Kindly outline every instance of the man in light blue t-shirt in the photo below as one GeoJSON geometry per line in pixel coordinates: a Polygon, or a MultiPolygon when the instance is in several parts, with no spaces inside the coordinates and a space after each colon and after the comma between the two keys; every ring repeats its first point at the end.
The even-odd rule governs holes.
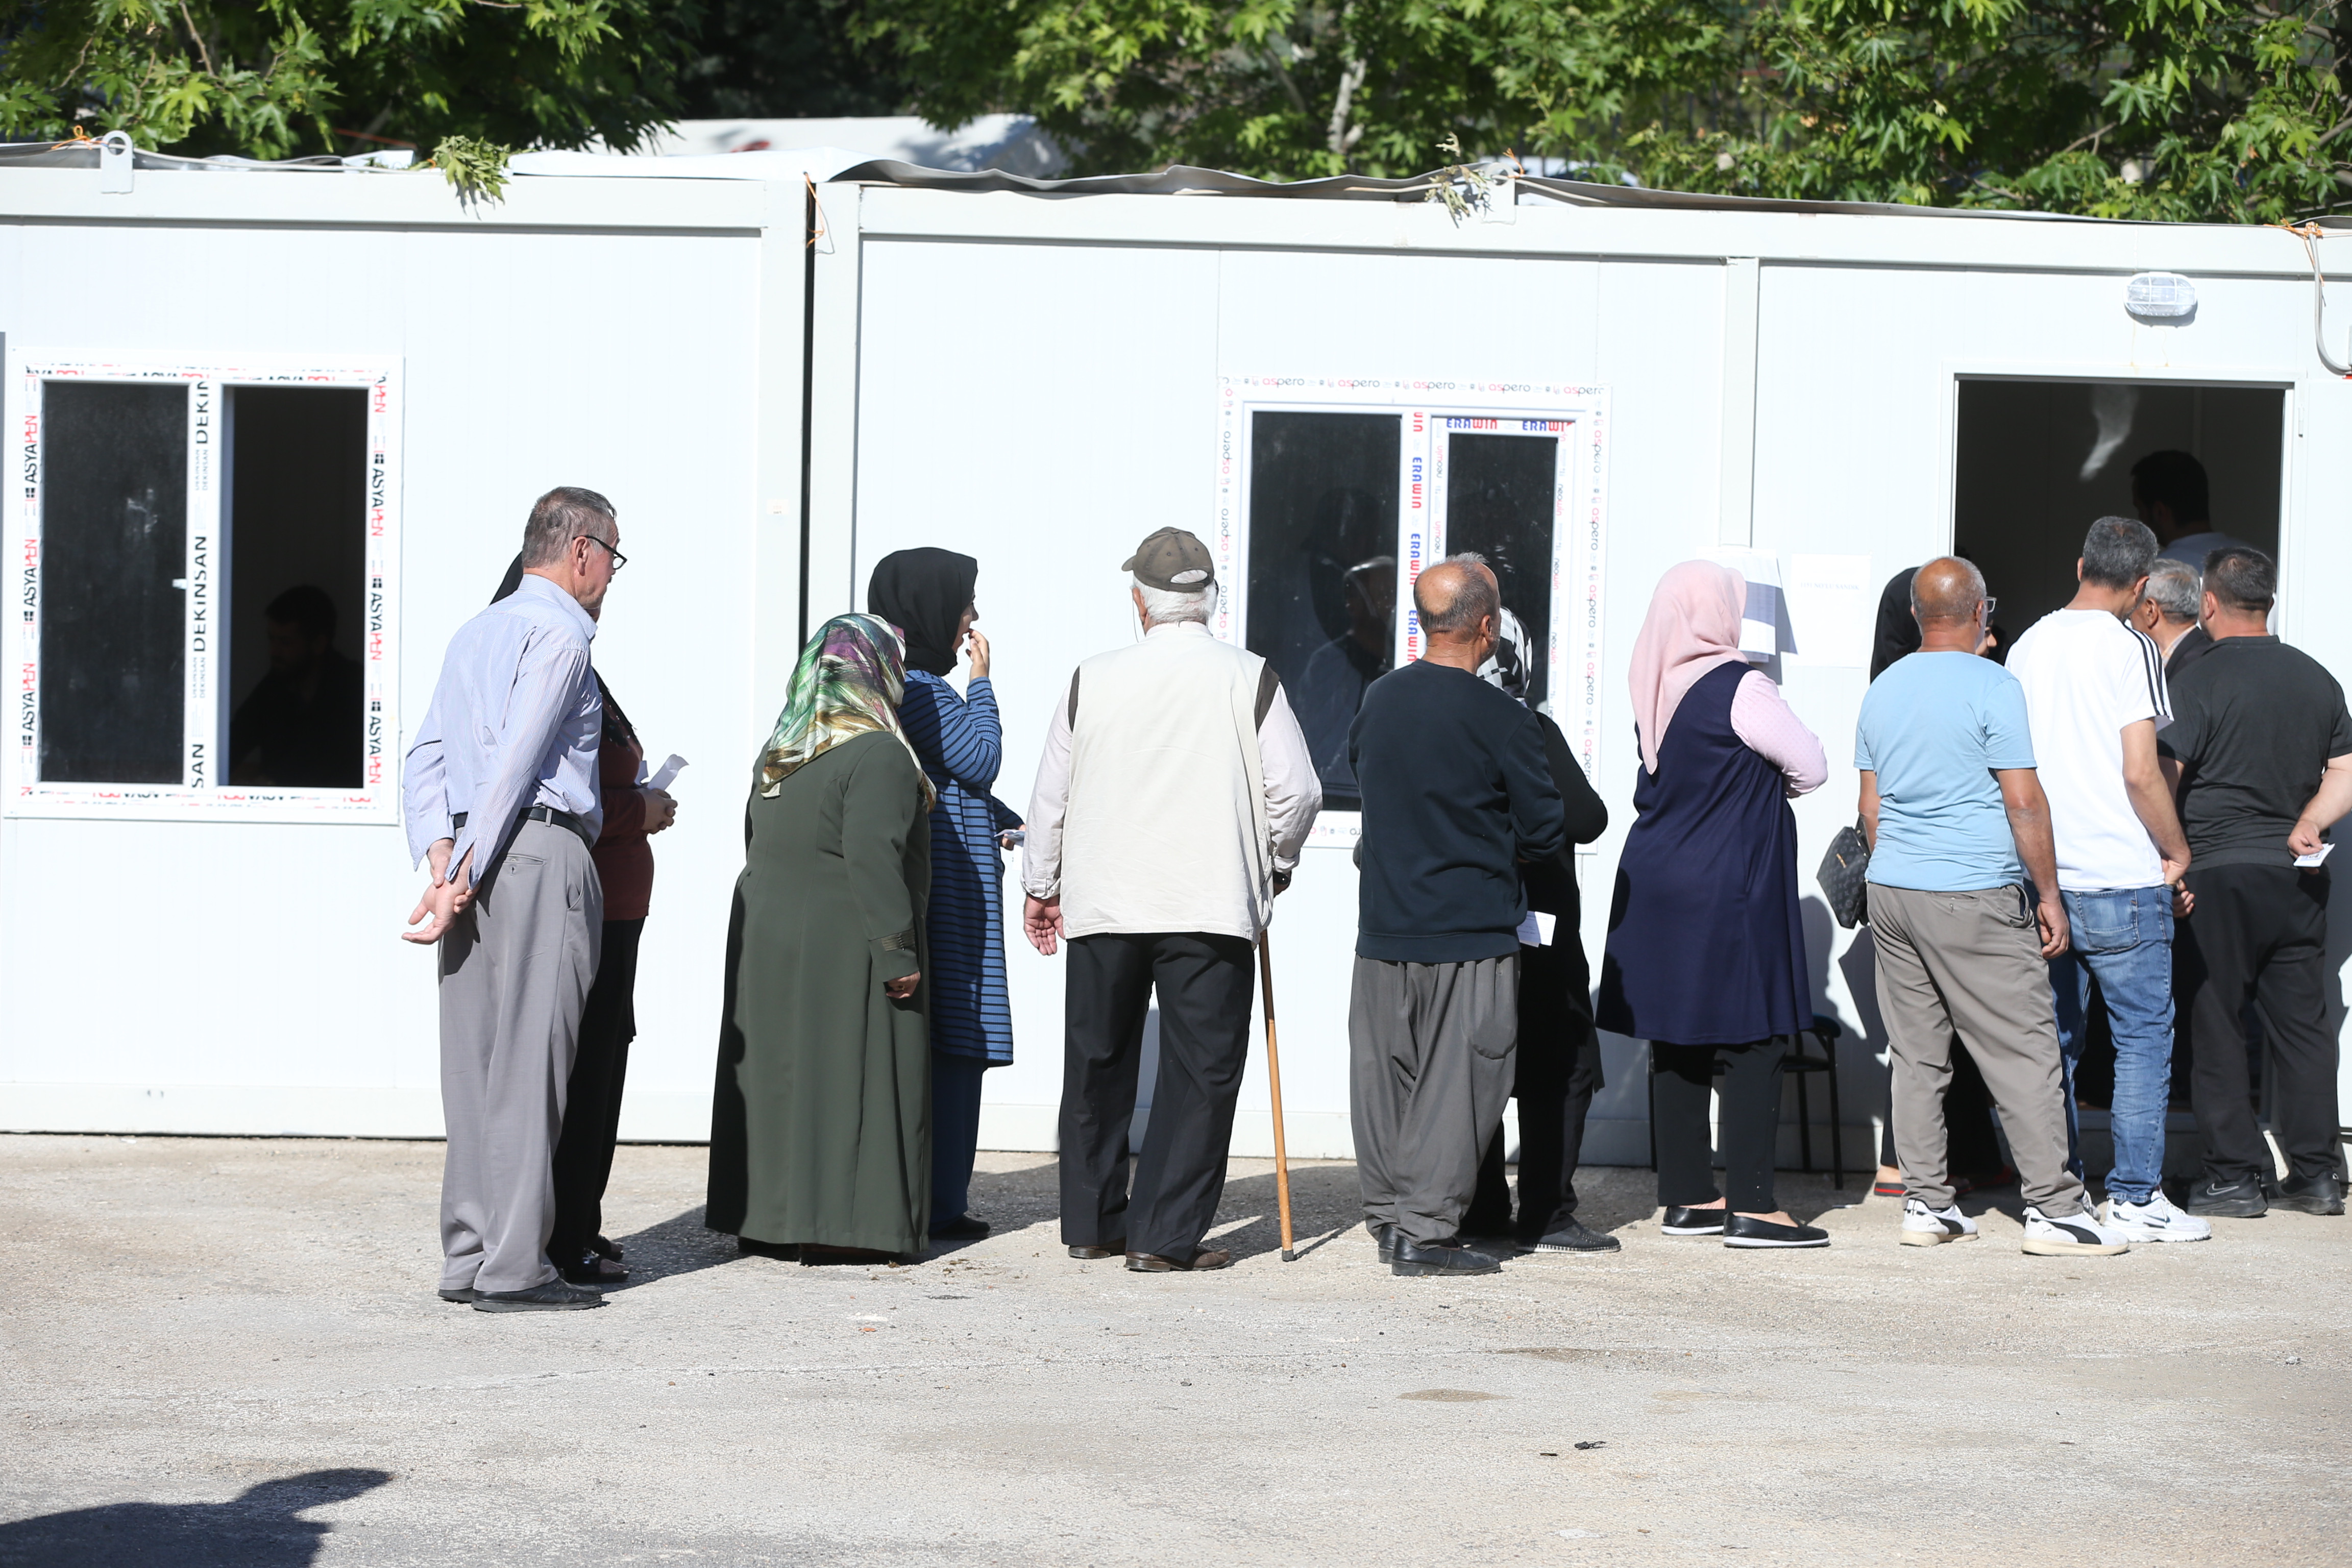
{"type": "Polygon", "coordinates": [[[1923,632],[1921,649],[1890,667],[1871,686],[1858,717],[1855,765],[1861,770],[1861,812],[1873,846],[1867,875],[1879,1004],[1891,1037],[1893,1138],[1907,1186],[1900,1240],[1913,1246],[1973,1239],[1976,1225],[1957,1207],[1948,1169],[1943,1103],[1955,1034],[1976,1061],[2000,1112],[2026,1201],[2023,1250],[2037,1255],[2124,1252],[2127,1244],[2086,1209],[2082,1182],[2070,1169],[2061,1052],[2045,961],[2067,950],[2068,922],[2060,897],[2048,804],[2038,780],[2023,688],[2003,668],[1978,656],[1991,607],[1981,575],[1970,563],[1948,557],[1924,565],[1912,580],[1911,606],[1923,632]]]}

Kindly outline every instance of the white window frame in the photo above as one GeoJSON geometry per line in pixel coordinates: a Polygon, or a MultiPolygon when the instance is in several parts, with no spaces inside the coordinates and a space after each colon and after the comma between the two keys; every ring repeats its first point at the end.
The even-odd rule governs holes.
{"type": "Polygon", "coordinates": [[[8,741],[0,746],[0,814],[7,816],[184,821],[209,820],[395,823],[399,820],[397,663],[399,622],[401,367],[397,359],[314,356],[119,356],[14,347],[7,354],[7,426],[16,449],[20,489],[8,520],[8,557],[16,579],[0,649],[13,678],[8,741]],[[42,516],[46,473],[42,420],[45,384],[58,380],[117,383],[180,383],[190,386],[183,779],[179,784],[47,784],[40,779],[42,516]],[[364,689],[362,784],[352,790],[227,785],[221,778],[229,714],[219,684],[229,668],[218,599],[226,564],[222,556],[223,485],[217,439],[226,389],[234,386],[358,387],[368,391],[364,618],[357,632],[364,689]]]}
{"type": "MultiPolygon", "coordinates": [[[[1445,470],[1453,428],[1558,436],[1562,461],[1556,475],[1551,626],[1546,630],[1549,709],[1589,779],[1597,770],[1601,742],[1609,410],[1608,389],[1580,384],[1383,378],[1237,375],[1220,376],[1213,550],[1220,580],[1227,585],[1212,629],[1227,641],[1245,643],[1252,415],[1258,411],[1363,413],[1393,410],[1402,416],[1397,558],[1401,565],[1395,655],[1399,667],[1422,657],[1422,637],[1411,589],[1423,564],[1446,553],[1445,470]]],[[[1359,813],[1322,813],[1313,837],[1318,844],[1352,844],[1360,833],[1359,813]]]]}

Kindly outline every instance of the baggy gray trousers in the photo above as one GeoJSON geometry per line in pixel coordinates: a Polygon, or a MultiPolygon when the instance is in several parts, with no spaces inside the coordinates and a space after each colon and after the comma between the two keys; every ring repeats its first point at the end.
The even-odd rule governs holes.
{"type": "Polygon", "coordinates": [[[1944,1098],[1952,1078],[1950,1042],[1956,1033],[1976,1062],[2000,1115],[2025,1200],[2054,1218],[2084,1210],[2084,1186],[2071,1172],[2064,1089],[2052,992],[2032,903],[2020,885],[1953,893],[1913,890],[1870,885],[1869,915],[1874,941],[1877,997],[1891,1039],[1893,1139],[1909,1194],[1940,1210],[1955,1201],[1948,1171],[1944,1098]]]}
{"type": "Polygon", "coordinates": [[[442,1095],[447,1140],[442,1197],[443,1289],[504,1292],[529,1289],[556,1277],[544,1253],[555,1221],[552,1163],[584,1004],[599,959],[604,895],[588,847],[576,833],[553,824],[526,820],[475,899],[440,940],[439,991],[442,1095]]]}
{"type": "Polygon", "coordinates": [[[1480,1159],[1497,1129],[1511,1089],[1517,1025],[1517,953],[1450,964],[1355,959],[1349,1016],[1352,1128],[1367,1221],[1394,1225],[1406,1239],[1428,1245],[1454,1237],[1475,1189],[1480,1159]]]}

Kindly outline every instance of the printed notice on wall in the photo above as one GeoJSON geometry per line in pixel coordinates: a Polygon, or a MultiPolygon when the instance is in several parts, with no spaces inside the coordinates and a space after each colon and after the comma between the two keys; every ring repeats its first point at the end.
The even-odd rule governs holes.
{"type": "Polygon", "coordinates": [[[1790,654],[1790,663],[1808,666],[1868,668],[1875,616],[1877,591],[1870,555],[1801,554],[1790,555],[1782,585],[1796,645],[1790,654]]]}

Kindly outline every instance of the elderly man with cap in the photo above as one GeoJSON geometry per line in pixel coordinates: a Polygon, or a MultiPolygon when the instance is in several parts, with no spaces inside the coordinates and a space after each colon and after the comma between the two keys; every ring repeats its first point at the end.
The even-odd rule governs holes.
{"type": "Polygon", "coordinates": [[[1255,941],[1269,922],[1272,899],[1286,885],[1322,800],[1308,748],[1270,664],[1209,634],[1218,593],[1211,553],[1190,531],[1159,530],[1124,564],[1144,634],[1133,646],[1096,656],[1078,667],[1053,717],[1030,807],[1024,865],[1025,935],[1047,957],[1067,940],[1065,1076],[1059,1124],[1062,1237],[1074,1258],[1125,1258],[1129,1269],[1153,1273],[1223,1268],[1231,1254],[1201,1247],[1222,1193],[1232,1124],[1249,1040],[1255,941]],[[1160,1067],[1130,1195],[1128,1165],[1143,1027],[1157,992],[1160,1067]]]}

